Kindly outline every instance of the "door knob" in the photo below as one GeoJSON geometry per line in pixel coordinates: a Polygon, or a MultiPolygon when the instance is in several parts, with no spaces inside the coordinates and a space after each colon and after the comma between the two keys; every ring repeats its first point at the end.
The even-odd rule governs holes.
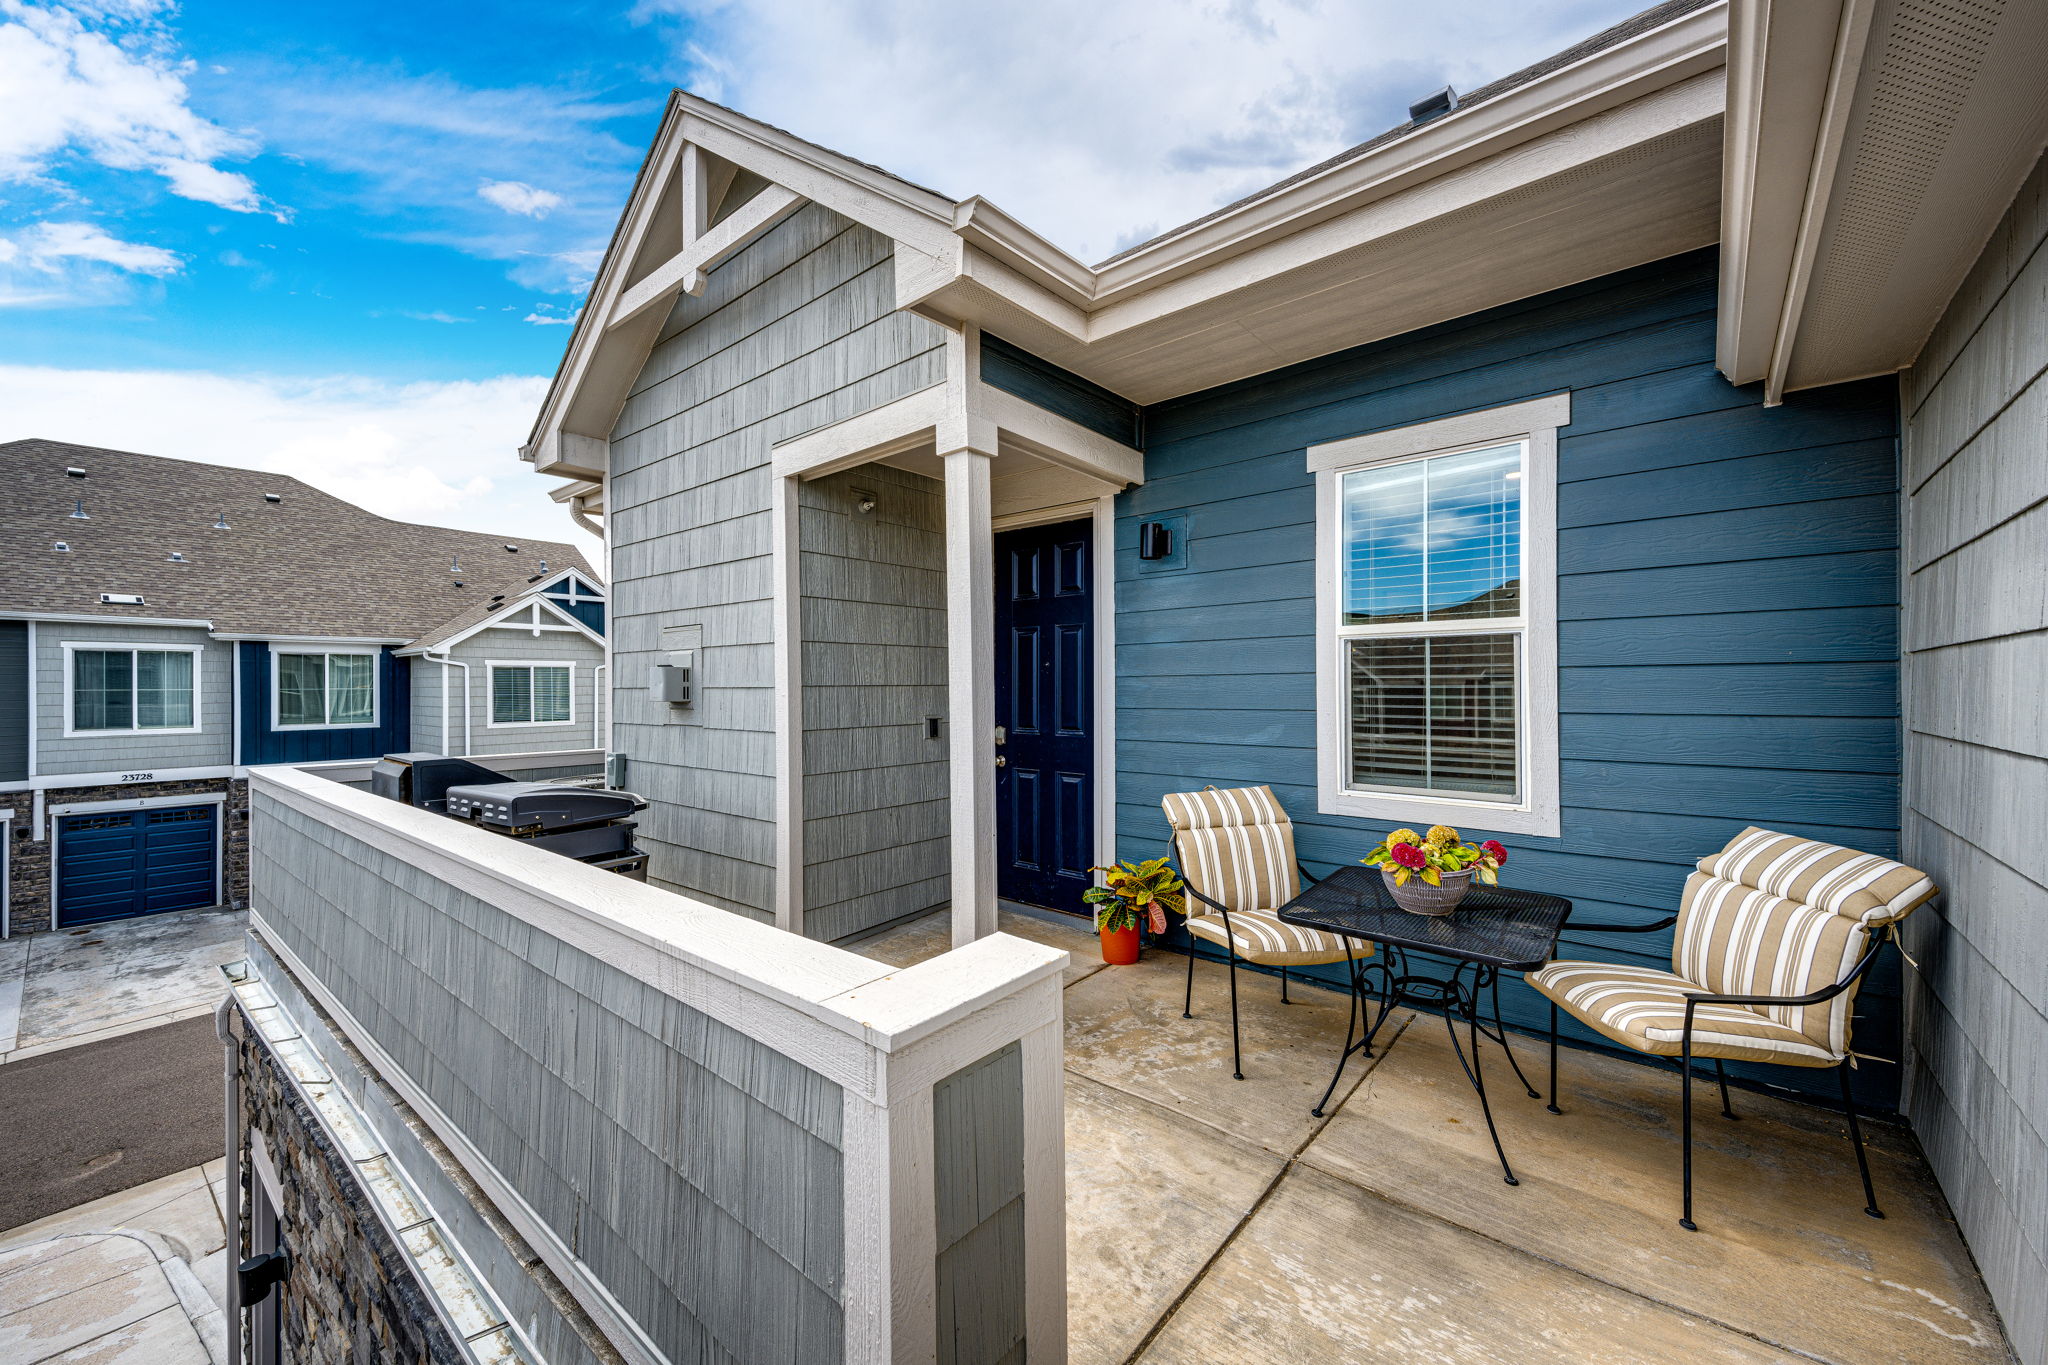
{"type": "Polygon", "coordinates": [[[994,760],[995,767],[1001,768],[1007,766],[1007,758],[1003,755],[997,755],[994,760]]]}

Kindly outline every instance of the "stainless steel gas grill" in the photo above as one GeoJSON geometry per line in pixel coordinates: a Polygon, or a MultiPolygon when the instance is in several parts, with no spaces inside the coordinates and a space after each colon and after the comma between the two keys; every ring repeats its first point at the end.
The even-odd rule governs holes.
{"type": "Polygon", "coordinates": [[[648,855],[634,844],[635,823],[630,817],[648,804],[633,793],[559,782],[511,780],[471,761],[423,754],[387,755],[373,769],[373,791],[607,870],[645,881],[648,855]]]}

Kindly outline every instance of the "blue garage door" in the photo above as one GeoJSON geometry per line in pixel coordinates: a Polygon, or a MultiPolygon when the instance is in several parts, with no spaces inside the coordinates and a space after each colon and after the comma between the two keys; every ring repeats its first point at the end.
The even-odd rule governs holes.
{"type": "Polygon", "coordinates": [[[207,805],[66,816],[59,820],[56,879],[57,924],[70,926],[218,904],[216,834],[217,806],[207,805]]]}

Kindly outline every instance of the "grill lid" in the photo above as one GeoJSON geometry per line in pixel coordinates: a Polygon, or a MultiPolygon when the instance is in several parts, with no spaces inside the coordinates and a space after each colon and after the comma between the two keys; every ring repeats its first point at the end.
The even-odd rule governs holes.
{"type": "Polygon", "coordinates": [[[633,793],[548,782],[500,782],[451,786],[447,791],[447,814],[502,828],[554,830],[624,818],[645,807],[647,803],[633,793]]]}

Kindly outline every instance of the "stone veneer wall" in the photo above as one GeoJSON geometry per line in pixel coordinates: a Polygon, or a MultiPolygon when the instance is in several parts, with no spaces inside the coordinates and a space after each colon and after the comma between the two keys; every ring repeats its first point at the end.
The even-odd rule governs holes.
{"type": "MultiPolygon", "coordinates": [[[[284,1358],[298,1365],[357,1365],[369,1361],[425,1365],[463,1365],[464,1353],[444,1327],[338,1151],[288,1079],[278,1059],[258,1040],[244,1035],[240,1048],[242,1130],[261,1130],[278,1174],[284,1201],[278,1215],[291,1260],[283,1304],[284,1358]]],[[[244,1158],[242,1208],[250,1208],[252,1169],[244,1158]]],[[[237,1257],[250,1255],[245,1226],[237,1257]]]]}
{"type": "MultiPolygon", "coordinates": [[[[249,903],[247,781],[240,779],[213,778],[163,782],[48,789],[44,794],[46,805],[165,796],[203,796],[225,791],[223,861],[225,904],[242,909],[249,903]]],[[[10,933],[17,935],[52,929],[50,891],[52,828],[46,828],[40,841],[23,835],[33,832],[33,792],[0,793],[0,806],[14,809],[9,840],[10,933]]]]}

